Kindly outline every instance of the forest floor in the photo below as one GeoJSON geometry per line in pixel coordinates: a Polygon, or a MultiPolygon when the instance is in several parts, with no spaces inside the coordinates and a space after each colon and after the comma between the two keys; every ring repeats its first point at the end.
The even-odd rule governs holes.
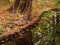
{"type": "MultiPolygon", "coordinates": [[[[58,4],[57,1],[54,0],[33,0],[33,2],[32,2],[32,14],[34,18],[40,15],[42,12],[47,11],[51,9],[55,9],[55,8],[58,8],[58,6],[57,7],[58,4]],[[57,5],[56,4],[57,4],[57,5]]],[[[37,29],[37,30],[41,28],[38,25],[37,28],[32,29],[33,31],[37,29]],[[38,29],[37,28],[38,28],[38,29]]],[[[11,45],[13,45],[13,42],[12,41],[7,43],[7,45],[11,44],[11,45]]],[[[36,42],[35,40],[37,40],[36,38],[35,40],[33,38],[34,42],[36,42]]],[[[36,33],[37,31],[33,32],[33,34],[36,33]]],[[[3,44],[3,45],[6,45],[6,44],[3,44]]],[[[15,43],[15,40],[14,43],[15,43]]],[[[48,19],[48,18],[47,18],[48,19]]],[[[43,22],[44,23],[44,22],[43,22]]],[[[38,42],[38,41],[37,42],[38,42]]]]}

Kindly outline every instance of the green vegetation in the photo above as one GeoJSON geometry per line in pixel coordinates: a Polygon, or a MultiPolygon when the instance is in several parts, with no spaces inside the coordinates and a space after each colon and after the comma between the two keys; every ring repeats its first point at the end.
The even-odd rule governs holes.
{"type": "Polygon", "coordinates": [[[6,18],[7,21],[12,21],[12,19],[10,18],[6,18]]]}
{"type": "MultiPolygon", "coordinates": [[[[60,35],[60,23],[57,23],[52,20],[54,19],[54,16],[57,16],[59,11],[55,10],[52,11],[52,10],[44,11],[42,14],[43,17],[41,18],[39,25],[32,29],[32,40],[34,42],[35,45],[60,45],[60,36],[59,35],[60,35]],[[54,23],[56,23],[55,25],[54,23]]],[[[60,9],[60,3],[59,2],[60,2],[60,0],[52,0],[55,6],[55,8],[60,9]]],[[[45,3],[45,1],[44,0],[41,2],[41,0],[40,1],[41,3],[38,4],[46,6],[46,5],[49,5],[45,3]]],[[[59,15],[60,15],[60,12],[59,15]]],[[[49,3],[50,4],[50,3],[49,3]]]]}
{"type": "MultiPolygon", "coordinates": [[[[56,45],[58,44],[59,45],[59,41],[60,41],[58,36],[56,36],[56,32],[57,30],[60,34],[59,28],[60,30],[59,26],[60,28],[60,24],[53,24],[57,22],[53,22],[53,16],[54,16],[58,15],[56,10],[53,11],[51,10],[47,11],[46,11],[42,13],[43,16],[40,21],[39,25],[32,29],[33,36],[31,37],[33,37],[33,41],[35,44],[44,45],[51,45],[55,43],[56,43],[56,45]],[[53,41],[56,37],[56,42],[53,42],[53,41]]],[[[58,33],[58,35],[59,35],[59,34],[58,33]]]]}

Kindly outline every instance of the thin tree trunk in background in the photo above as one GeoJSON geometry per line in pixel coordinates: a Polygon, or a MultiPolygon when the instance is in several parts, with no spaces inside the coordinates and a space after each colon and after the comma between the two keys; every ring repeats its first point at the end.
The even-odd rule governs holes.
{"type": "Polygon", "coordinates": [[[56,43],[56,35],[59,35],[60,33],[59,34],[59,29],[56,29],[56,26],[60,24],[60,15],[59,11],[57,11],[57,15],[53,16],[52,19],[53,17],[52,21],[53,25],[52,23],[53,27],[53,36],[52,45],[55,45],[56,43]]]}

